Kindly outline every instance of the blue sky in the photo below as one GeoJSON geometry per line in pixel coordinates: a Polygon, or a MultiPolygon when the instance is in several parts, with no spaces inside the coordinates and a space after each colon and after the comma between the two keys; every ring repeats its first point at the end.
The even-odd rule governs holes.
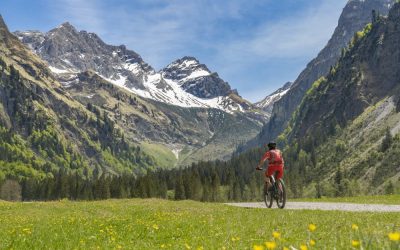
{"type": "Polygon", "coordinates": [[[174,60],[186,55],[195,56],[212,70],[216,72],[243,96],[251,101],[258,101],[281,86],[288,81],[293,81],[310,60],[324,47],[334,30],[341,12],[347,0],[233,0],[227,1],[211,0],[39,0],[0,0],[0,10],[11,31],[32,29],[47,31],[68,20],[78,29],[97,33],[105,42],[115,45],[124,44],[141,55],[145,61],[158,70],[174,60]]]}

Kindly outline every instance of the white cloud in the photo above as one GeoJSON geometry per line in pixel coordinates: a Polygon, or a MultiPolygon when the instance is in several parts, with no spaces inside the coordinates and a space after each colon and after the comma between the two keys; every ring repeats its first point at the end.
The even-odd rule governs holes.
{"type": "Polygon", "coordinates": [[[75,25],[79,27],[87,27],[100,33],[104,32],[106,28],[103,19],[104,21],[101,5],[101,1],[97,0],[60,0],[56,1],[49,1],[49,4],[56,10],[50,13],[54,15],[59,19],[60,15],[68,19],[69,20],[63,20],[60,22],[68,21],[75,25]]]}
{"type": "Polygon", "coordinates": [[[305,11],[299,12],[280,20],[267,20],[265,23],[254,29],[253,33],[250,37],[234,41],[228,44],[221,44],[218,49],[221,53],[218,55],[225,60],[233,61],[246,59],[249,60],[267,60],[273,58],[284,58],[307,57],[315,55],[327,42],[336,26],[338,18],[342,9],[345,4],[345,0],[339,1],[322,1],[317,5],[305,11]]]}

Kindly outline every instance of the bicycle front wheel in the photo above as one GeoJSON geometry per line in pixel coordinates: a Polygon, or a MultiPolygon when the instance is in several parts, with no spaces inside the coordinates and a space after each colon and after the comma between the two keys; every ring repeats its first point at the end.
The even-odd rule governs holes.
{"type": "Polygon", "coordinates": [[[277,195],[276,200],[278,208],[283,209],[285,207],[286,201],[286,188],[284,183],[283,180],[279,179],[277,183],[277,195]]]}

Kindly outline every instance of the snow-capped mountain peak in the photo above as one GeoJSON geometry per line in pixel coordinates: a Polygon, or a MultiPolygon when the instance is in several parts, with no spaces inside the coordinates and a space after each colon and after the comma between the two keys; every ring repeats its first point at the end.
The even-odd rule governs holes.
{"type": "Polygon", "coordinates": [[[282,98],[290,89],[293,83],[291,82],[287,82],[286,84],[271,94],[266,97],[262,100],[256,103],[255,102],[255,106],[263,110],[268,113],[271,113],[273,108],[273,104],[282,98]]]}
{"type": "Polygon", "coordinates": [[[185,82],[185,81],[199,77],[207,76],[212,75],[210,71],[205,65],[200,63],[196,58],[192,57],[184,57],[177,60],[170,64],[162,70],[163,78],[170,79],[178,81],[181,83],[185,82]]]}
{"type": "Polygon", "coordinates": [[[229,112],[244,111],[250,108],[250,104],[237,97],[237,93],[231,89],[230,85],[219,77],[217,73],[213,73],[203,64],[193,57],[184,57],[173,62],[161,70],[157,72],[135,52],[127,49],[124,45],[114,46],[106,44],[96,34],[85,31],[78,31],[71,23],[66,22],[46,33],[36,32],[15,32],[16,36],[49,64],[50,69],[66,87],[79,83],[78,73],[89,71],[96,72],[99,76],[140,96],[162,102],[185,107],[195,107],[216,108],[229,112]]]}
{"type": "Polygon", "coordinates": [[[191,94],[197,97],[206,99],[213,98],[221,96],[228,96],[233,92],[229,84],[220,78],[217,73],[213,73],[208,69],[206,65],[200,63],[196,58],[192,57],[184,57],[177,60],[170,64],[160,71],[163,77],[167,80],[173,81],[180,85],[182,89],[191,94]]]}

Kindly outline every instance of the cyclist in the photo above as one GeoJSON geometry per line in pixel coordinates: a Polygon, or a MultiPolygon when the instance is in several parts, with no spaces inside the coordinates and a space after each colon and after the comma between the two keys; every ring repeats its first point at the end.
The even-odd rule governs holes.
{"type": "Polygon", "coordinates": [[[268,146],[268,151],[266,151],[257,167],[255,168],[258,170],[262,170],[262,167],[265,161],[268,160],[268,167],[265,173],[265,180],[267,184],[268,190],[271,186],[270,177],[274,175],[276,171],[275,176],[277,180],[281,179],[283,177],[284,167],[284,162],[282,154],[280,150],[276,148],[276,143],[274,142],[270,142],[266,145],[268,146]]]}

